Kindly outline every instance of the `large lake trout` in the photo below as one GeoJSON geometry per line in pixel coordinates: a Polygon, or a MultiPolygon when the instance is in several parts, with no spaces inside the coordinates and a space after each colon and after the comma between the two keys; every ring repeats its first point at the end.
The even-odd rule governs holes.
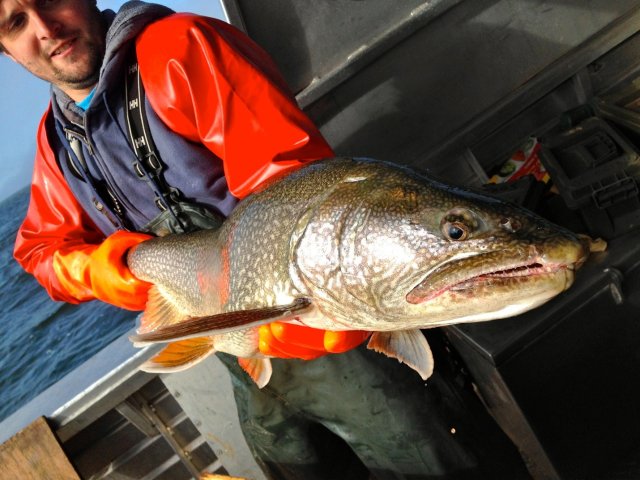
{"type": "Polygon", "coordinates": [[[484,321],[514,316],[538,306],[567,289],[573,282],[575,270],[589,255],[589,241],[520,208],[478,193],[445,185],[396,165],[365,159],[337,158],[311,163],[243,200],[219,229],[152,239],[134,248],[127,257],[132,274],[154,284],[134,342],[139,345],[151,342],[170,342],[166,348],[142,367],[147,371],[168,372],[187,368],[217,350],[238,356],[244,369],[263,387],[271,376],[270,360],[258,352],[258,325],[273,321],[289,321],[327,330],[372,330],[368,347],[400,360],[416,370],[425,380],[433,371],[433,358],[421,329],[466,322],[484,321]]]}

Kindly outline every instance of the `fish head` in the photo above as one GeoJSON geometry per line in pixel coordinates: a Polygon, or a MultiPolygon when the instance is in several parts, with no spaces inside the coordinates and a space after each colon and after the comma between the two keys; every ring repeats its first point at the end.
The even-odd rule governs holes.
{"type": "Polygon", "coordinates": [[[434,262],[429,262],[423,276],[414,276],[403,292],[405,313],[410,317],[417,318],[423,316],[439,325],[465,322],[490,320],[514,316],[539,306],[570,287],[574,280],[575,270],[584,263],[589,254],[589,244],[582,238],[543,219],[516,207],[499,203],[463,192],[451,192],[451,207],[439,216],[439,235],[432,247],[433,258],[439,258],[434,262]]]}
{"type": "Polygon", "coordinates": [[[589,246],[586,240],[521,208],[473,191],[444,185],[411,172],[396,169],[386,170],[377,165],[376,170],[351,177],[341,188],[337,188],[327,198],[325,206],[316,209],[315,227],[308,227],[298,244],[305,252],[298,252],[298,260],[305,280],[330,316],[351,325],[358,319],[358,328],[382,331],[403,328],[425,328],[462,322],[481,321],[513,316],[540,305],[569,287],[573,282],[575,269],[583,263],[589,254],[589,246]],[[320,231],[333,233],[329,242],[321,246],[320,231]],[[334,212],[332,219],[321,213],[324,209],[334,212]]]}

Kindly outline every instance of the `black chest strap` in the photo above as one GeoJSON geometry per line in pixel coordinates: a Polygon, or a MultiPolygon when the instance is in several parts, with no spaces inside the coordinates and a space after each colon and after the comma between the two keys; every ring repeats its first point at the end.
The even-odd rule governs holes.
{"type": "Polygon", "coordinates": [[[170,232],[177,233],[212,228],[218,228],[221,223],[222,219],[211,212],[206,207],[184,200],[182,194],[178,189],[171,186],[165,181],[163,173],[164,165],[158,153],[150,131],[145,105],[145,95],[134,50],[133,50],[125,73],[125,113],[128,137],[131,146],[136,155],[137,159],[133,165],[133,169],[139,178],[147,181],[155,196],[155,203],[160,211],[159,215],[141,229],[161,236],[170,232]]]}
{"type": "Polygon", "coordinates": [[[137,161],[132,165],[137,176],[141,179],[147,180],[155,194],[155,203],[159,210],[164,211],[171,208],[172,204],[178,203],[181,194],[176,188],[170,187],[164,179],[163,170],[163,164],[155,146],[150,130],[146,112],[144,88],[140,76],[137,62],[135,55],[131,55],[126,71],[125,86],[125,113],[129,142],[137,157],[137,161]]]}

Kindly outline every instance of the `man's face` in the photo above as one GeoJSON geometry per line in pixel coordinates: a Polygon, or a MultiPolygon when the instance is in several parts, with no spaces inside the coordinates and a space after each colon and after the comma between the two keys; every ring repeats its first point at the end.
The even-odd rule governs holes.
{"type": "Polygon", "coordinates": [[[105,48],[105,33],[100,14],[91,0],[0,0],[0,42],[6,54],[36,76],[58,86],[75,100],[81,100],[96,83],[105,48]]]}

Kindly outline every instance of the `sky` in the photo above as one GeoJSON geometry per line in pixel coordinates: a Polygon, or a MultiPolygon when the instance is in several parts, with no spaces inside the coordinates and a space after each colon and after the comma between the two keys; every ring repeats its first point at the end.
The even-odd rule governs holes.
{"type": "MultiPolygon", "coordinates": [[[[8,58],[0,55],[0,201],[26,186],[30,183],[35,152],[35,136],[39,121],[49,102],[49,85],[31,75],[8,58]]],[[[153,2],[165,5],[176,11],[186,11],[218,18],[225,18],[218,0],[156,0],[153,2]]],[[[116,10],[125,2],[116,0],[98,0],[98,6],[102,9],[108,8],[116,10]]]]}

